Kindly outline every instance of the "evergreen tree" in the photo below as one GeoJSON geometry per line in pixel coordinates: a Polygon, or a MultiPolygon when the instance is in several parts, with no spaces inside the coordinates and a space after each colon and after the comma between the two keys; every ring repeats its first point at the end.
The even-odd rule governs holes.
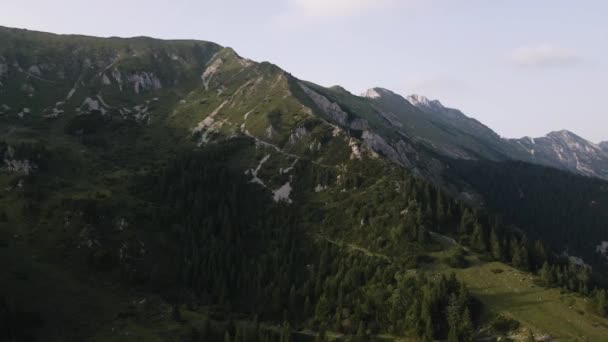
{"type": "Polygon", "coordinates": [[[549,286],[553,284],[553,282],[551,268],[548,263],[548,262],[545,261],[539,273],[542,282],[547,286],[549,286]]]}
{"type": "Polygon", "coordinates": [[[495,229],[491,229],[490,240],[490,245],[491,253],[492,257],[496,260],[502,260],[503,255],[502,251],[502,247],[499,239],[495,229]]]}
{"type": "Polygon", "coordinates": [[[458,330],[457,326],[450,326],[450,328],[448,336],[448,342],[459,342],[458,334],[458,330]]]}
{"type": "Polygon", "coordinates": [[[471,246],[474,250],[482,252],[486,250],[487,248],[487,244],[485,240],[485,236],[482,225],[478,222],[473,223],[473,232],[471,238],[471,246]]]}
{"type": "Polygon", "coordinates": [[[423,336],[426,341],[433,341],[434,339],[434,329],[431,316],[428,316],[426,320],[424,336],[423,336]]]}
{"type": "Polygon", "coordinates": [[[600,316],[605,317],[608,315],[608,298],[607,293],[605,289],[601,289],[597,291],[596,300],[597,311],[600,316]]]}
{"type": "Polygon", "coordinates": [[[295,288],[296,287],[292,285],[289,294],[289,311],[290,317],[294,318],[295,319],[298,312],[299,312],[297,302],[297,296],[295,288]]]}
{"type": "Polygon", "coordinates": [[[304,317],[309,318],[311,317],[312,313],[312,306],[310,300],[308,296],[306,296],[304,304],[304,317]]]}
{"type": "Polygon", "coordinates": [[[462,234],[466,234],[472,231],[473,225],[475,223],[475,219],[470,209],[466,208],[462,214],[458,232],[462,234]]]}
{"type": "Polygon", "coordinates": [[[365,325],[363,321],[360,321],[359,324],[356,334],[357,340],[362,341],[366,340],[365,339],[366,334],[365,331],[365,325]]]}
{"type": "Polygon", "coordinates": [[[240,327],[237,327],[236,330],[233,342],[243,342],[242,333],[240,327]]]}
{"type": "Polygon", "coordinates": [[[473,326],[469,309],[467,307],[464,312],[461,319],[460,328],[460,340],[468,342],[469,341],[473,341],[473,336],[474,330],[473,326]]]}
{"type": "Polygon", "coordinates": [[[322,295],[317,303],[315,311],[315,317],[318,322],[324,322],[327,318],[329,316],[330,310],[328,301],[325,295],[322,295]]]}

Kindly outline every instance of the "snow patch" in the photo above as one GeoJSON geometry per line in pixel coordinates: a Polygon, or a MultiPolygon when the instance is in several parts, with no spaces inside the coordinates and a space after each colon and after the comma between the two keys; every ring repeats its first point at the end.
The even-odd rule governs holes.
{"type": "Polygon", "coordinates": [[[104,73],[102,76],[102,83],[105,85],[111,85],[111,81],[109,77],[104,73]]]}
{"type": "Polygon", "coordinates": [[[275,202],[279,202],[284,201],[288,203],[292,203],[292,201],[289,197],[291,193],[292,189],[290,182],[288,182],[279,188],[273,191],[273,199],[275,202]]]}

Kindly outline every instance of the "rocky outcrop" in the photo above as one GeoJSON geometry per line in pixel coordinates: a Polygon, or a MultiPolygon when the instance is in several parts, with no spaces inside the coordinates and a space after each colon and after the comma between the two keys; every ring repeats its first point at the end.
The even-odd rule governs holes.
{"type": "Polygon", "coordinates": [[[564,169],[583,175],[608,179],[608,152],[600,146],[592,143],[581,137],[567,130],[563,130],[550,133],[544,137],[538,138],[533,138],[527,137],[520,139],[511,140],[511,142],[524,149],[530,156],[531,160],[537,163],[564,169]]]}
{"type": "Polygon", "coordinates": [[[400,165],[404,167],[410,168],[413,166],[407,156],[408,152],[412,152],[412,148],[407,144],[401,140],[393,146],[386,142],[384,138],[378,134],[372,131],[367,130],[362,133],[362,139],[368,147],[381,154],[400,165]]]}
{"type": "Polygon", "coordinates": [[[317,106],[321,110],[329,117],[329,119],[342,126],[345,127],[349,126],[348,119],[348,114],[336,103],[331,101],[327,98],[316,92],[309,87],[302,83],[298,83],[303,90],[313,101],[317,106]]]}
{"type": "Polygon", "coordinates": [[[134,74],[128,76],[127,79],[133,85],[135,94],[138,94],[144,91],[154,89],[162,89],[162,84],[159,78],[152,72],[142,72],[134,74]]]}

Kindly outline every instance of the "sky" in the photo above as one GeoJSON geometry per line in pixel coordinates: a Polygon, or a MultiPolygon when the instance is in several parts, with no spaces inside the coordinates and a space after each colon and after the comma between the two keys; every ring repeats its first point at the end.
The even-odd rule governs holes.
{"type": "Polygon", "coordinates": [[[608,111],[604,101],[608,94],[608,1],[602,0],[304,0],[116,0],[94,1],[70,0],[0,1],[0,25],[59,33],[74,33],[101,36],[148,36],[170,39],[201,39],[232,47],[242,56],[259,61],[270,61],[297,77],[327,86],[341,85],[356,95],[371,87],[384,87],[403,95],[419,94],[441,101],[444,105],[457,108],[484,123],[504,137],[542,136],[551,131],[567,129],[596,143],[608,139],[608,111]]]}

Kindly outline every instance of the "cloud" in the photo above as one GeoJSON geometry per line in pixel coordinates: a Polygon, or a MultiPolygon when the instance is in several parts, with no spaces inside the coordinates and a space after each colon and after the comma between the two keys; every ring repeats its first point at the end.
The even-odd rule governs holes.
{"type": "Polygon", "coordinates": [[[390,5],[396,2],[393,0],[289,0],[291,9],[293,12],[309,16],[320,17],[324,17],[347,16],[363,12],[369,10],[385,8],[390,5]]]}
{"type": "Polygon", "coordinates": [[[577,52],[571,49],[555,46],[546,43],[533,46],[524,46],[514,49],[510,55],[510,59],[515,65],[530,67],[544,67],[567,66],[577,64],[583,61],[577,52]]]}

